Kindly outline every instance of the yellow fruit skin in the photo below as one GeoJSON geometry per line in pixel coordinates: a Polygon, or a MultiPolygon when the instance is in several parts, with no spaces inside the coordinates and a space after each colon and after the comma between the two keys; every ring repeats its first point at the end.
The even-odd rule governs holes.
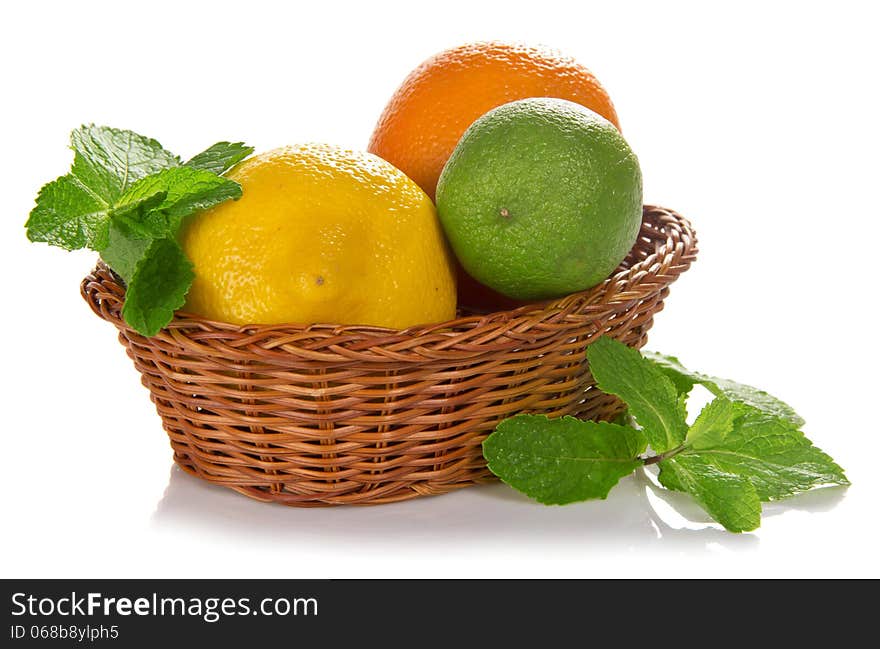
{"type": "Polygon", "coordinates": [[[275,149],[247,159],[226,175],[242,185],[243,197],[191,217],[181,233],[181,244],[194,266],[196,275],[184,309],[210,319],[239,324],[304,324],[321,323],[369,325],[398,328],[443,321],[454,318],[456,293],[452,258],[431,200],[413,181],[389,163],[369,153],[350,151],[327,145],[304,145],[275,149]]]}

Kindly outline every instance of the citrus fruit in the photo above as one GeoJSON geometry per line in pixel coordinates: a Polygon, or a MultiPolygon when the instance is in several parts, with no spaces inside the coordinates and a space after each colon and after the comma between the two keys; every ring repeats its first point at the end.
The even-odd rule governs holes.
{"type": "Polygon", "coordinates": [[[466,271],[482,283],[509,297],[529,300],[551,298],[588,288],[604,280],[620,263],[634,243],[640,228],[642,209],[641,175],[638,161],[626,141],[611,122],[579,104],[554,98],[531,98],[508,103],[485,114],[467,130],[443,170],[437,189],[437,206],[441,222],[458,259],[466,271]]]}
{"type": "Polygon", "coordinates": [[[617,115],[608,95],[590,71],[572,59],[550,49],[495,42],[484,42],[465,45],[444,51],[425,61],[407,77],[386,106],[371,137],[368,150],[398,167],[434,198],[437,180],[445,163],[468,126],[489,110],[514,100],[532,97],[556,97],[577,102],[595,111],[617,125],[617,115]]]}
{"type": "Polygon", "coordinates": [[[245,160],[227,174],[242,186],[243,197],[191,217],[181,234],[181,244],[194,266],[195,278],[184,309],[208,318],[238,324],[327,323],[370,325],[398,328],[450,319],[455,315],[455,286],[453,263],[431,200],[415,183],[391,164],[369,153],[350,151],[327,145],[305,145],[275,149],[245,160]]]}

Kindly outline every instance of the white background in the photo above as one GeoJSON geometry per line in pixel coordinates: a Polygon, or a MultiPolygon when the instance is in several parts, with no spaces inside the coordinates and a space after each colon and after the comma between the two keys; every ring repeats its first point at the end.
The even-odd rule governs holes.
{"type": "Polygon", "coordinates": [[[0,575],[44,577],[674,576],[880,576],[875,550],[878,540],[877,278],[878,209],[878,53],[872,3],[737,3],[727,10],[714,3],[433,2],[402,5],[249,2],[5,3],[0,20],[3,228],[0,246],[4,292],[0,341],[3,365],[0,575]],[[663,495],[643,480],[625,480],[607,501],[548,509],[498,485],[375,508],[296,509],[260,504],[172,469],[171,452],[157,416],[112,328],[93,316],[77,292],[95,257],[27,243],[23,226],[39,186],[69,168],[68,131],[84,122],[115,125],[156,137],[168,148],[187,156],[220,139],[243,140],[261,149],[306,141],[327,141],[362,149],[386,100],[410,69],[439,49],[486,38],[550,44],[576,56],[600,78],[615,102],[625,135],[642,161],[646,201],[673,207],[692,219],[700,239],[700,259],[674,288],[651,334],[649,348],[676,354],[693,368],[758,385],[792,403],[807,420],[806,433],[845,467],[854,485],[848,490],[826,489],[766,508],[763,526],[754,534],[732,535],[713,526],[685,497],[663,495]]]}

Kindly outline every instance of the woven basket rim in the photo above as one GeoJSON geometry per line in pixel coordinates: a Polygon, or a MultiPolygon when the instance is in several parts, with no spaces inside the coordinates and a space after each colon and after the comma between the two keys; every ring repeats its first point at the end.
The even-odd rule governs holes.
{"type": "MultiPolygon", "coordinates": [[[[461,357],[516,347],[541,337],[542,325],[557,327],[565,322],[580,323],[586,318],[602,321],[668,287],[695,259],[697,251],[696,236],[689,222],[673,210],[653,205],[644,205],[642,231],[630,255],[613,275],[590,289],[547,301],[533,303],[509,310],[462,316],[450,321],[416,326],[401,330],[373,326],[325,324],[238,325],[215,321],[179,310],[170,324],[150,339],[150,343],[183,347],[191,350],[197,346],[210,356],[221,352],[228,357],[253,358],[245,349],[257,344],[264,350],[263,361],[277,353],[283,356],[293,351],[305,360],[322,362],[351,361],[354,353],[359,361],[423,361],[433,353],[445,355],[454,350],[461,357]],[[637,249],[645,256],[635,261],[631,257],[637,249]],[[334,339],[329,347],[342,353],[327,351],[329,339],[334,339]],[[322,348],[309,354],[311,346],[322,348]]],[[[95,270],[82,280],[81,293],[96,314],[111,322],[133,340],[143,337],[127,327],[121,316],[124,289],[107,266],[100,261],[95,270]]]]}

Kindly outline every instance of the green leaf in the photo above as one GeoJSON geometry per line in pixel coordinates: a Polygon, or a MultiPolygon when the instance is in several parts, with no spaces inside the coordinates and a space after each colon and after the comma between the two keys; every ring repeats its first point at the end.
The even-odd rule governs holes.
{"type": "Polygon", "coordinates": [[[108,235],[108,244],[100,253],[102,260],[128,284],[134,274],[137,264],[143,257],[150,245],[152,238],[144,235],[142,231],[132,229],[126,221],[118,219],[110,223],[108,235]]]}
{"type": "Polygon", "coordinates": [[[642,428],[652,448],[659,453],[675,448],[685,441],[687,430],[684,402],[679,396],[672,381],[654,364],[644,359],[639,352],[604,335],[587,348],[587,356],[591,373],[602,391],[616,395],[626,403],[630,413],[642,428]]]}
{"type": "Polygon", "coordinates": [[[208,172],[184,167],[176,167],[164,170],[140,180],[130,187],[119,199],[119,206],[113,210],[113,217],[109,229],[107,246],[101,252],[102,259],[127,282],[131,280],[136,266],[143,256],[153,238],[175,237],[183,218],[197,210],[211,207],[231,198],[241,197],[241,187],[236,183],[208,172]]]}
{"type": "Polygon", "coordinates": [[[194,278],[192,265],[177,242],[173,238],[153,239],[138,263],[128,284],[122,314],[126,323],[144,336],[153,336],[172,320],[174,312],[184,304],[186,295],[194,278]]]}
{"type": "Polygon", "coordinates": [[[760,526],[761,504],[755,488],[749,480],[740,476],[722,471],[712,464],[697,456],[678,455],[660,462],[659,482],[667,488],[688,493],[717,521],[729,531],[734,532],[752,531],[760,526]]]}
{"type": "Polygon", "coordinates": [[[131,131],[102,126],[88,125],[75,130],[71,135],[71,146],[75,153],[71,174],[109,204],[113,203],[136,181],[149,175],[180,164],[180,159],[163,148],[156,140],[142,136],[131,131]]]}
{"type": "Polygon", "coordinates": [[[100,252],[108,243],[110,217],[118,206],[126,212],[137,207],[129,201],[120,200],[125,190],[139,179],[170,166],[179,165],[179,159],[166,151],[155,141],[132,132],[92,125],[79,128],[71,133],[71,145],[74,151],[74,160],[70,173],[42,187],[26,225],[28,238],[32,241],[41,241],[70,250],[88,247],[100,252]]]}
{"type": "Polygon", "coordinates": [[[646,440],[639,430],[602,422],[582,421],[572,417],[551,419],[542,415],[518,415],[501,422],[496,429],[483,443],[483,452],[491,471],[509,485],[544,504],[563,504],[597,498],[604,499],[619,479],[633,472],[641,463],[636,457],[645,450],[646,440]]]}
{"type": "Polygon", "coordinates": [[[707,448],[720,443],[733,428],[736,418],[742,414],[741,409],[733,402],[723,397],[717,397],[706,405],[696,419],[688,432],[686,440],[688,447],[695,449],[707,448]]]}
{"type": "Polygon", "coordinates": [[[802,426],[805,422],[790,406],[781,400],[763,391],[748,385],[729,380],[693,372],[684,367],[678,359],[674,357],[651,352],[647,352],[643,355],[660,368],[675,384],[679,392],[689,392],[694,384],[701,384],[714,394],[724,396],[732,401],[744,403],[759,409],[771,415],[783,418],[796,426],[802,426]]]}
{"type": "Polygon", "coordinates": [[[149,212],[159,207],[165,200],[167,195],[167,191],[161,189],[157,189],[151,193],[143,192],[135,194],[128,191],[117,200],[111,211],[111,217],[125,217],[126,219],[139,221],[144,219],[149,212]]]}
{"type": "Polygon", "coordinates": [[[694,373],[688,372],[676,357],[661,354],[649,351],[641,351],[643,357],[659,366],[661,370],[673,383],[679,395],[685,395],[689,394],[695,384],[695,380],[692,377],[694,373]]]}
{"type": "Polygon", "coordinates": [[[89,191],[73,176],[65,175],[43,186],[38,195],[36,205],[31,212],[26,223],[27,238],[34,242],[43,242],[70,250],[89,247],[98,251],[107,244],[109,213],[109,207],[107,203],[89,191]]]}
{"type": "Polygon", "coordinates": [[[185,167],[177,167],[163,170],[136,182],[123,196],[123,200],[134,201],[161,193],[165,195],[162,201],[153,208],[153,212],[160,212],[167,217],[164,232],[176,232],[182,218],[198,210],[212,207],[229,199],[238,199],[242,193],[241,186],[237,183],[207,171],[185,167]]]}
{"type": "Polygon", "coordinates": [[[166,236],[169,232],[167,217],[161,212],[157,211],[167,196],[167,191],[157,190],[152,193],[146,193],[142,196],[130,195],[126,191],[111,211],[111,230],[114,224],[122,224],[131,232],[142,238],[150,238],[166,236]]]}
{"type": "Polygon", "coordinates": [[[738,475],[752,482],[761,501],[778,500],[822,485],[849,485],[848,481],[842,468],[806,438],[803,433],[787,421],[745,404],[734,404],[739,414],[733,425],[724,434],[720,431],[692,440],[692,447],[684,451],[681,455],[695,455],[722,471],[738,475]]]}
{"type": "Polygon", "coordinates": [[[785,419],[794,426],[802,426],[805,422],[802,417],[795,412],[793,408],[778,398],[754,387],[729,380],[716,377],[703,377],[702,384],[714,394],[725,396],[729,399],[749,405],[762,411],[771,416],[785,419]]]}
{"type": "Polygon", "coordinates": [[[636,427],[635,421],[627,409],[625,409],[617,415],[611,422],[617,425],[631,427],[636,427]]]}
{"type": "Polygon", "coordinates": [[[198,154],[185,163],[186,166],[211,172],[220,176],[237,163],[251,154],[254,149],[240,142],[232,143],[223,141],[216,143],[203,152],[198,154]]]}

